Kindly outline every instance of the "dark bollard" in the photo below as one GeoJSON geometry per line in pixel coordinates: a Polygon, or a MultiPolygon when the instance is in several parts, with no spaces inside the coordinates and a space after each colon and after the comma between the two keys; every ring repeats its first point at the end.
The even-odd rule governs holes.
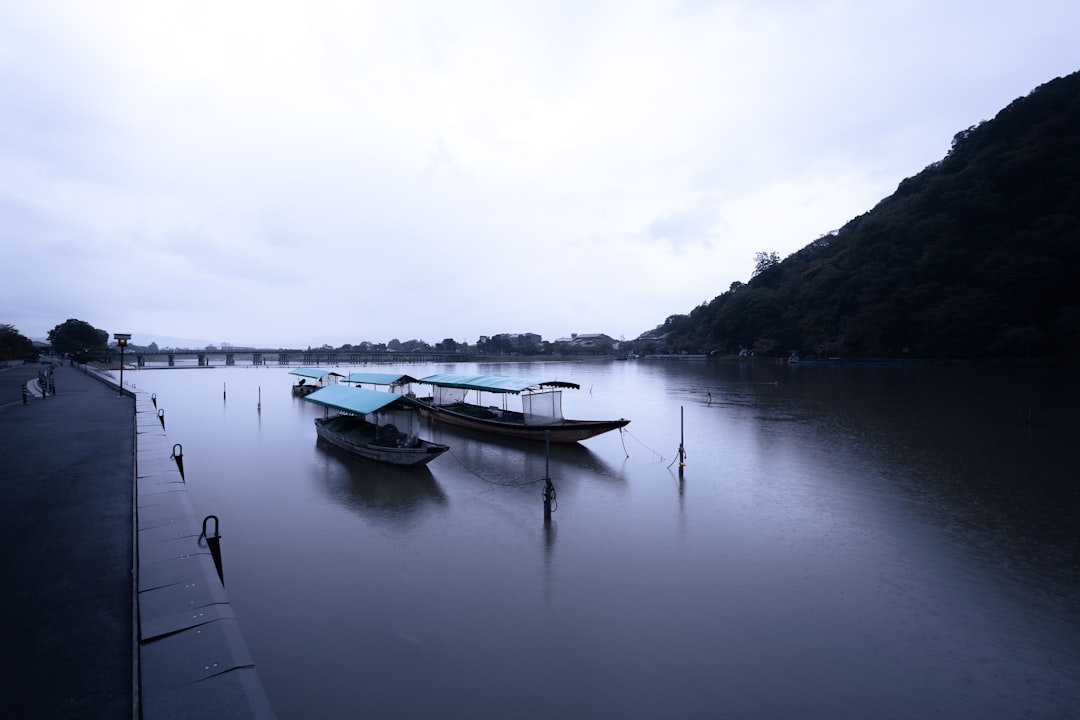
{"type": "Polygon", "coordinates": [[[23,382],[22,387],[22,404],[24,405],[28,404],[29,393],[28,392],[27,384],[23,382]]]}
{"type": "Polygon", "coordinates": [[[209,515],[204,518],[202,530],[199,540],[200,546],[205,538],[206,545],[210,550],[220,581],[224,586],[220,544],[220,536],[218,530],[219,522],[217,517],[213,515],[209,515]],[[212,518],[214,522],[214,533],[211,537],[207,532],[207,524],[212,518]]]}
{"type": "Polygon", "coordinates": [[[155,408],[157,407],[156,394],[157,393],[155,393],[151,395],[152,402],[155,408]]]}
{"type": "Polygon", "coordinates": [[[164,409],[159,409],[158,412],[158,418],[164,430],[165,427],[164,410],[164,409]]]}
{"type": "Polygon", "coordinates": [[[182,480],[186,481],[184,473],[182,445],[178,443],[173,446],[171,459],[174,459],[178,467],[179,473],[181,474],[182,480]]]}

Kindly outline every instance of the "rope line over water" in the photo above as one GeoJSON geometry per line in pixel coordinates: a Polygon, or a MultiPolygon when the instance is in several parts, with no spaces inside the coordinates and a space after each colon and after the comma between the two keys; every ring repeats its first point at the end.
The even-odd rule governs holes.
{"type": "Polygon", "coordinates": [[[483,475],[476,470],[470,467],[450,449],[448,452],[465,470],[487,483],[492,485],[504,487],[526,487],[544,481],[546,478],[539,478],[535,480],[529,480],[518,482],[503,482],[491,479],[483,475]]]}
{"type": "MultiPolygon", "coordinates": [[[[643,447],[650,452],[651,452],[658,458],[657,462],[661,462],[666,458],[660,453],[654,450],[638,438],[631,432],[624,427],[620,429],[620,433],[624,433],[636,441],[643,447]]],[[[625,450],[625,442],[624,444],[624,452],[625,450]]],[[[627,453],[627,457],[629,457],[629,453],[627,453]]]]}

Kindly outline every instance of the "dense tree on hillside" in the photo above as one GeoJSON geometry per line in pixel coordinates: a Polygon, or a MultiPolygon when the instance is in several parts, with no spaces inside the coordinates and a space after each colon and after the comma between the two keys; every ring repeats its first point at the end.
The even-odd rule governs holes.
{"type": "Polygon", "coordinates": [[[54,351],[61,354],[75,354],[90,350],[98,350],[107,347],[109,335],[107,331],[95,328],[85,321],[74,319],[70,319],[48,331],[48,338],[54,351]]]}
{"type": "Polygon", "coordinates": [[[0,360],[10,360],[29,359],[33,358],[35,353],[33,345],[29,338],[22,335],[12,324],[0,324],[0,360]]]}
{"type": "Polygon", "coordinates": [[[781,261],[774,254],[757,253],[753,276],[685,316],[672,316],[647,337],[664,336],[670,350],[736,352],[745,347],[775,355],[783,354],[943,358],[1074,359],[1080,355],[1080,300],[1073,290],[1080,262],[1080,122],[1080,73],[1052,81],[1010,104],[993,119],[957,133],[947,157],[900,183],[895,193],[868,212],[781,261]]]}
{"type": "Polygon", "coordinates": [[[774,251],[772,252],[759,252],[755,254],[755,268],[752,275],[756,276],[779,264],[781,259],[778,253],[774,251]]]}

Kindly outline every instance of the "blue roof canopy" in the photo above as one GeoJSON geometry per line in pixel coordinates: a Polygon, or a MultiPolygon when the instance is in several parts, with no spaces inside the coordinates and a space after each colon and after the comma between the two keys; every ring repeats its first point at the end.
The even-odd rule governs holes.
{"type": "Polygon", "coordinates": [[[360,415],[364,415],[375,412],[394,403],[422,407],[421,403],[402,395],[359,388],[343,385],[330,385],[308,395],[304,399],[320,405],[342,411],[360,415]]]}
{"type": "Polygon", "coordinates": [[[434,386],[459,388],[498,393],[510,393],[517,394],[523,391],[549,387],[579,389],[578,384],[563,381],[528,379],[505,376],[489,375],[436,374],[422,378],[417,382],[434,386]]]}
{"type": "Polygon", "coordinates": [[[406,383],[414,383],[419,380],[405,374],[389,373],[355,372],[350,374],[345,378],[345,382],[352,383],[362,383],[380,385],[392,385],[406,383]]]}
{"type": "Polygon", "coordinates": [[[324,377],[334,375],[332,376],[344,377],[339,373],[325,370],[310,368],[302,368],[293,369],[289,374],[296,375],[309,378],[320,379],[324,377]]]}

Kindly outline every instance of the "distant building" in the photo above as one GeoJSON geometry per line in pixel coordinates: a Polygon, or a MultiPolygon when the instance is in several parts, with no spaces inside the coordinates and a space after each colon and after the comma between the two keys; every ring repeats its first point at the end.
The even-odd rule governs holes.
{"type": "Polygon", "coordinates": [[[572,333],[570,338],[560,338],[555,341],[556,348],[566,351],[589,352],[601,353],[610,351],[615,347],[616,343],[614,339],[604,333],[594,333],[584,334],[572,333]]]}
{"type": "Polygon", "coordinates": [[[502,333],[494,337],[505,340],[510,347],[516,350],[525,349],[531,349],[537,347],[541,344],[542,340],[540,334],[530,333],[502,333]]]}

